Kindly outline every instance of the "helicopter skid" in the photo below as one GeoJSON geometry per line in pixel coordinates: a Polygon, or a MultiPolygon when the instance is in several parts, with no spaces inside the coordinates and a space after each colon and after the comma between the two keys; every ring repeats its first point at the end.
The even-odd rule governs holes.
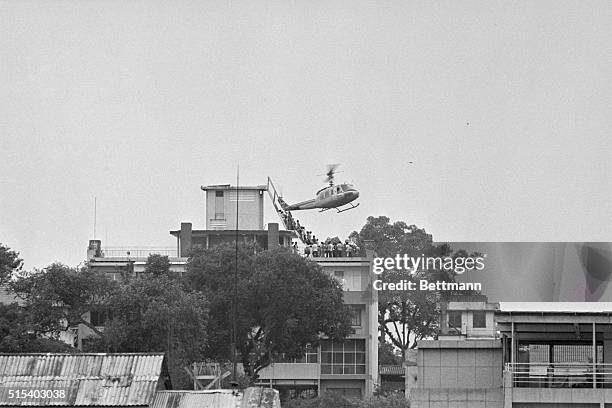
{"type": "MultiPolygon", "coordinates": [[[[348,204],[351,205],[347,208],[342,209],[335,207],[334,206],[333,209],[336,209],[337,213],[339,213],[347,211],[358,207],[359,206],[359,202],[355,205],[351,203],[348,204]]],[[[332,208],[325,208],[323,209],[322,209],[318,212],[323,212],[332,209],[332,208]]]]}

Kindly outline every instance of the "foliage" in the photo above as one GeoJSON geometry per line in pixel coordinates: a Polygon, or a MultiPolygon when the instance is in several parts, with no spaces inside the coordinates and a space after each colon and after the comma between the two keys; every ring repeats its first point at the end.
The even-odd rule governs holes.
{"type": "Polygon", "coordinates": [[[77,350],[54,337],[40,337],[40,333],[47,331],[36,321],[31,319],[26,308],[15,303],[8,305],[0,304],[0,352],[7,353],[53,352],[74,352],[77,350]]]}
{"type": "Polygon", "coordinates": [[[117,287],[116,283],[97,273],[85,268],[79,271],[59,263],[55,263],[44,269],[24,274],[10,283],[10,288],[24,301],[29,321],[38,323],[33,329],[36,333],[55,336],[69,327],[84,324],[97,334],[103,336],[85,317],[86,312],[105,310],[107,303],[117,287]]]}
{"type": "MultiPolygon", "coordinates": [[[[407,350],[416,347],[418,340],[434,336],[437,332],[439,325],[440,301],[443,294],[435,291],[388,291],[384,290],[379,292],[379,329],[383,343],[387,338],[397,347],[401,350],[403,359],[405,359],[407,350]]],[[[415,257],[446,257],[452,255],[452,249],[446,244],[437,245],[433,243],[433,237],[423,229],[413,225],[409,225],[402,221],[391,223],[389,218],[385,216],[368,217],[366,223],[359,233],[353,232],[350,237],[357,242],[360,247],[364,248],[363,241],[368,240],[374,241],[375,254],[379,257],[394,257],[399,254],[415,257]]],[[[454,277],[451,273],[441,270],[429,270],[425,272],[412,273],[404,269],[399,270],[387,270],[379,278],[384,282],[398,282],[404,280],[418,284],[419,280],[423,279],[435,281],[453,281],[454,277]]]]}
{"type": "Polygon", "coordinates": [[[207,339],[208,303],[201,293],[185,291],[179,282],[163,275],[158,275],[133,279],[121,286],[111,298],[108,305],[108,317],[101,343],[91,345],[94,347],[103,347],[104,351],[121,352],[166,352],[174,387],[189,387],[190,381],[182,368],[193,362],[202,360],[207,339]]]}
{"type": "Polygon", "coordinates": [[[381,396],[375,397],[365,400],[360,400],[350,399],[336,393],[331,392],[327,392],[318,397],[310,399],[294,399],[283,403],[283,408],[329,408],[333,407],[348,408],[409,408],[410,404],[403,393],[394,393],[387,396],[381,396]]]}
{"type": "MultiPolygon", "coordinates": [[[[246,374],[255,380],[259,371],[281,356],[287,358],[302,358],[307,344],[318,345],[321,334],[337,340],[343,340],[350,332],[350,313],[343,303],[343,292],[338,282],[324,273],[318,265],[286,250],[280,249],[259,252],[253,247],[242,245],[239,249],[237,271],[237,349],[246,374]]],[[[236,259],[235,248],[232,244],[194,252],[187,265],[187,281],[193,289],[202,291],[210,301],[210,330],[211,340],[207,352],[209,359],[231,359],[230,352],[236,259]]]]}
{"type": "Polygon", "coordinates": [[[358,408],[359,406],[357,401],[348,399],[337,393],[331,392],[327,392],[318,397],[309,399],[293,399],[288,401],[283,404],[283,408],[328,408],[332,407],[337,408],[358,408]]]}
{"type": "Polygon", "coordinates": [[[378,348],[378,361],[379,365],[401,365],[403,361],[401,355],[398,355],[396,351],[394,346],[390,343],[385,341],[379,341],[378,348]]]}
{"type": "Polygon", "coordinates": [[[158,276],[169,275],[170,269],[170,262],[168,256],[164,256],[157,254],[151,254],[147,259],[145,267],[145,273],[149,273],[154,276],[158,276]]]}
{"type": "Polygon", "coordinates": [[[0,287],[9,281],[13,273],[21,271],[23,260],[19,258],[19,253],[12,250],[7,246],[1,243],[0,244],[0,287]]]}
{"type": "Polygon", "coordinates": [[[0,344],[1,350],[28,351],[63,351],[63,343],[56,341],[60,333],[69,327],[84,324],[95,334],[83,340],[84,351],[95,352],[166,352],[174,387],[189,387],[191,383],[183,367],[193,362],[202,360],[207,337],[208,304],[202,294],[186,290],[180,281],[169,276],[169,263],[167,257],[149,257],[147,268],[150,274],[120,283],[109,280],[104,274],[91,271],[87,267],[79,270],[60,264],[53,264],[46,268],[23,274],[10,283],[10,287],[23,301],[23,306],[0,307],[0,332],[3,336],[0,344]],[[106,317],[103,332],[91,323],[87,317],[89,311],[106,317]]]}
{"type": "Polygon", "coordinates": [[[359,402],[358,408],[410,408],[410,402],[406,398],[403,392],[396,392],[385,396],[373,397],[367,400],[359,402]]]}

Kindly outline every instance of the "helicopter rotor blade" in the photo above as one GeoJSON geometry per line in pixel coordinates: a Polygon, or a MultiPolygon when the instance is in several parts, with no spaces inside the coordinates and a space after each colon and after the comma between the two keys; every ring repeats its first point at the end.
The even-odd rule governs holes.
{"type": "Polygon", "coordinates": [[[332,182],[334,178],[334,174],[339,173],[341,172],[336,171],[336,170],[339,165],[338,163],[334,164],[328,164],[327,167],[327,172],[323,174],[319,174],[316,176],[325,176],[325,182],[328,183],[332,182]]]}

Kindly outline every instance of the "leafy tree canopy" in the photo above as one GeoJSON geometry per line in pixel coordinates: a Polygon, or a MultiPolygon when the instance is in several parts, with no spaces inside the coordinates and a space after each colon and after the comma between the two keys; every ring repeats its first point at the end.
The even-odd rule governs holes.
{"type": "Polygon", "coordinates": [[[175,387],[183,387],[191,385],[187,376],[183,369],[195,361],[202,361],[208,338],[207,330],[208,318],[208,303],[203,294],[186,290],[179,281],[164,275],[145,276],[131,280],[120,287],[109,300],[107,308],[107,318],[103,335],[100,341],[92,344],[92,348],[96,348],[100,351],[125,352],[167,352],[168,364],[175,387]]]}
{"type": "MultiPolygon", "coordinates": [[[[418,340],[435,336],[439,327],[440,301],[451,294],[432,291],[390,291],[384,290],[379,292],[379,327],[382,343],[388,339],[401,350],[405,359],[407,350],[416,347],[418,340]]],[[[374,217],[370,216],[360,231],[351,233],[351,237],[362,249],[364,240],[373,240],[375,251],[377,257],[394,257],[398,254],[416,257],[449,257],[466,256],[465,250],[453,254],[452,248],[446,244],[434,244],[432,235],[427,233],[425,229],[399,221],[391,223],[389,218],[385,216],[374,217]]],[[[379,278],[384,282],[399,282],[403,280],[417,283],[422,279],[434,281],[454,281],[453,271],[431,270],[415,273],[403,269],[401,270],[386,270],[379,278]]]]}
{"type": "Polygon", "coordinates": [[[62,264],[56,263],[44,269],[25,274],[9,284],[11,288],[25,303],[25,307],[30,319],[39,323],[39,331],[48,333],[57,334],[68,327],[83,324],[102,337],[103,333],[99,331],[85,318],[85,313],[93,311],[102,311],[106,309],[109,299],[117,288],[116,282],[110,281],[103,275],[84,268],[80,271],[62,264]]]}
{"type": "Polygon", "coordinates": [[[49,332],[46,337],[41,337],[41,333],[47,332],[43,327],[44,323],[32,320],[27,309],[15,303],[9,305],[0,304],[0,352],[7,353],[51,352],[75,352],[76,350],[64,342],[59,340],[49,332]]]}
{"type": "Polygon", "coordinates": [[[391,343],[387,342],[379,342],[378,349],[378,361],[379,365],[401,365],[403,361],[401,356],[396,352],[395,348],[391,343]]]}
{"type": "Polygon", "coordinates": [[[170,262],[168,256],[164,256],[157,254],[151,254],[148,258],[145,267],[145,273],[149,273],[155,276],[161,276],[170,274],[170,262]]]}
{"type": "MultiPolygon", "coordinates": [[[[286,358],[302,358],[307,344],[317,345],[322,335],[341,340],[350,333],[350,311],[344,306],[342,288],[338,282],[324,273],[318,265],[283,249],[257,252],[254,247],[240,246],[238,255],[237,310],[237,349],[246,374],[253,378],[274,359],[282,355],[286,358]]],[[[210,358],[231,359],[230,351],[234,289],[234,276],[236,263],[235,248],[232,244],[194,252],[187,265],[187,280],[193,289],[202,291],[210,301],[211,339],[207,352],[210,358]]]]}
{"type": "Polygon", "coordinates": [[[12,250],[7,246],[1,243],[0,244],[0,286],[6,284],[10,279],[13,273],[21,271],[23,263],[23,260],[19,258],[19,253],[12,250]]]}

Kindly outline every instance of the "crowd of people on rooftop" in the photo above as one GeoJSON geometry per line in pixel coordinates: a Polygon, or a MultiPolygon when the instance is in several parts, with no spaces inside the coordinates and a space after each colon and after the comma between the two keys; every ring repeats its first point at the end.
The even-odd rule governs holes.
{"type": "MultiPolygon", "coordinates": [[[[359,255],[360,249],[352,240],[347,239],[343,242],[338,238],[328,238],[324,241],[320,241],[312,232],[307,230],[303,225],[301,225],[298,219],[294,219],[290,211],[286,211],[278,210],[279,214],[283,220],[287,230],[294,230],[298,235],[301,241],[306,245],[304,249],[304,255],[308,257],[351,257],[359,255]]],[[[297,253],[297,243],[294,243],[293,248],[297,253]]]]}
{"type": "Polygon", "coordinates": [[[305,257],[323,257],[327,258],[334,257],[349,257],[358,256],[359,252],[359,247],[353,242],[346,239],[343,244],[342,240],[328,238],[323,242],[319,242],[309,245],[307,244],[304,250],[305,257]]]}

